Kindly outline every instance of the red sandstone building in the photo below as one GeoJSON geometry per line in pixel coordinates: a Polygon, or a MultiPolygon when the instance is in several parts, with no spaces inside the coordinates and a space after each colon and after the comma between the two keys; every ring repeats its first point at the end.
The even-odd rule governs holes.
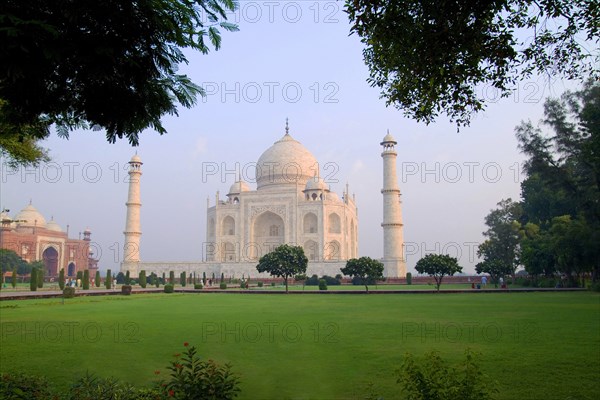
{"type": "Polygon", "coordinates": [[[43,215],[38,210],[30,204],[12,219],[7,212],[0,213],[0,248],[13,250],[23,259],[28,262],[37,261],[44,261],[46,277],[54,277],[58,276],[60,269],[64,269],[66,277],[76,277],[77,271],[90,270],[90,277],[94,277],[98,267],[98,260],[94,259],[90,253],[91,232],[87,228],[83,233],[83,239],[71,239],[54,220],[47,222],[43,215]]]}

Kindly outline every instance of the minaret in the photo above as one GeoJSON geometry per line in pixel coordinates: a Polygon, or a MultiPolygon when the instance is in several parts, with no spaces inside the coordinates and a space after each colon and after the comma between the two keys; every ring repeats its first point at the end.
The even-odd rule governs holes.
{"type": "Polygon", "coordinates": [[[395,150],[396,142],[389,131],[380,144],[384,147],[381,155],[383,159],[383,188],[381,191],[383,195],[383,222],[382,224],[384,236],[384,251],[383,262],[385,267],[384,274],[387,277],[402,277],[406,276],[406,268],[404,256],[404,249],[403,228],[401,208],[401,196],[396,171],[396,162],[397,154],[395,150]]]}
{"type": "Polygon", "coordinates": [[[140,238],[142,234],[140,226],[140,210],[141,206],[140,193],[140,178],[142,174],[141,167],[142,163],[140,157],[136,154],[130,159],[129,176],[129,184],[128,199],[126,204],[127,208],[126,223],[124,234],[124,256],[121,265],[121,272],[125,273],[128,269],[133,277],[138,275],[138,265],[140,261],[139,255],[140,247],[140,238]]]}

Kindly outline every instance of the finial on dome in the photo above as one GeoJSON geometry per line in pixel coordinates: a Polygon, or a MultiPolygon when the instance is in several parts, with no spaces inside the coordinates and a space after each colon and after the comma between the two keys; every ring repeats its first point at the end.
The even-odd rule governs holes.
{"type": "Polygon", "coordinates": [[[286,134],[289,134],[289,128],[288,119],[286,116],[286,124],[285,128],[286,134]]]}

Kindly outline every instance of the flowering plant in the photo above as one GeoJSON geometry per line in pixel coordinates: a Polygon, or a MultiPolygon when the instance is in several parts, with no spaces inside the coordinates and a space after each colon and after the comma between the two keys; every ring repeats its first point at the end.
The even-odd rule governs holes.
{"type": "Polygon", "coordinates": [[[235,398],[240,393],[238,376],[232,372],[230,364],[220,365],[212,360],[203,360],[198,356],[196,348],[185,341],[183,353],[174,354],[175,359],[167,368],[170,372],[168,380],[159,383],[159,391],[164,398],[185,400],[198,399],[227,400],[235,398]]]}

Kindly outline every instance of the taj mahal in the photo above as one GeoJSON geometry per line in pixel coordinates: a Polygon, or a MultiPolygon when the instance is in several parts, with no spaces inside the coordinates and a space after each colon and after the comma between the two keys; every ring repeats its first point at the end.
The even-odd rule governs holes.
{"type": "MultiPolygon", "coordinates": [[[[239,175],[223,199],[217,191],[213,201],[207,200],[206,242],[197,241],[203,248],[203,260],[196,262],[146,262],[140,260],[141,232],[141,201],[140,188],[143,162],[136,153],[129,162],[129,184],[123,261],[121,265],[121,272],[129,271],[134,277],[142,270],[160,275],[171,271],[211,275],[269,277],[256,271],[258,258],[284,243],[302,246],[309,261],[307,274],[336,276],[345,265],[348,259],[361,257],[358,251],[358,232],[359,216],[355,197],[350,195],[347,184],[341,196],[331,190],[326,181],[320,177],[318,160],[302,144],[291,136],[287,122],[284,136],[263,152],[256,163],[255,190],[239,175]]],[[[396,140],[388,133],[381,142],[383,163],[383,237],[385,277],[404,277],[406,273],[400,193],[396,172],[396,140]]]]}

